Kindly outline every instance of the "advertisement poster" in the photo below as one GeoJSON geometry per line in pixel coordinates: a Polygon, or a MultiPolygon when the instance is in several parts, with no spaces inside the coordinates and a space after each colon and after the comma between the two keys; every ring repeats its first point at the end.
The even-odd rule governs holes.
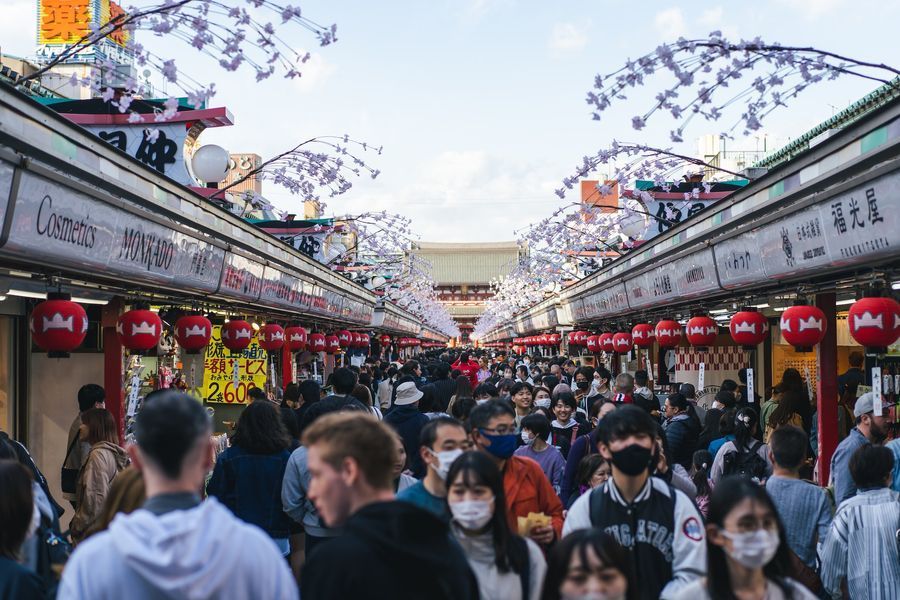
{"type": "Polygon", "coordinates": [[[203,370],[203,382],[200,392],[202,398],[208,403],[241,404],[249,404],[249,389],[253,387],[265,389],[267,378],[267,352],[260,347],[255,336],[248,348],[235,355],[223,345],[221,339],[221,326],[215,325],[213,329],[212,339],[206,349],[203,370]],[[235,377],[235,363],[237,363],[237,377],[235,377]]]}

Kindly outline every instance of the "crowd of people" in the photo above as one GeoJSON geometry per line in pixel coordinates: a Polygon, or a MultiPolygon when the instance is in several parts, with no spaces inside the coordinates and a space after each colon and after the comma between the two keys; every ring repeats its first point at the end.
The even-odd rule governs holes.
{"type": "Polygon", "coordinates": [[[647,371],[618,374],[565,357],[499,356],[465,353],[431,353],[392,363],[369,358],[363,366],[334,369],[324,387],[311,380],[289,384],[277,400],[255,389],[224,450],[217,453],[209,415],[198,400],[172,389],[148,394],[134,422],[134,443],[122,448],[101,387],[87,384],[78,393],[78,410],[59,464],[66,507],[59,505],[24,445],[0,433],[0,600],[38,598],[399,598],[536,600],[541,599],[900,599],[900,439],[886,443],[888,424],[874,409],[872,393],[857,396],[858,376],[842,374],[839,418],[848,424],[829,466],[833,483],[826,489],[811,483],[817,448],[815,407],[798,372],[788,369],[765,398],[749,397],[745,370],[736,381],[726,380],[708,406],[698,402],[695,387],[687,382],[655,394],[647,371]]]}

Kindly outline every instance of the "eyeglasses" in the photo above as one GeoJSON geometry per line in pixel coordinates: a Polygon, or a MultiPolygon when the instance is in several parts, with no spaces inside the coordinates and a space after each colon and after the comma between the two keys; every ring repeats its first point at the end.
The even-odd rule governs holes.
{"type": "Polygon", "coordinates": [[[484,428],[480,428],[480,431],[492,435],[505,435],[514,434],[516,430],[515,425],[508,426],[500,426],[496,428],[492,429],[484,428]]]}

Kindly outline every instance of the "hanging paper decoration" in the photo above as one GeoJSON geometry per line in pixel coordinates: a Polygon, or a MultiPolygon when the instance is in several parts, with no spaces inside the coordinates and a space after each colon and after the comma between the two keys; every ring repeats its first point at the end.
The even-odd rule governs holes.
{"type": "Polygon", "coordinates": [[[886,297],[867,297],[859,300],[850,307],[848,317],[849,329],[852,337],[860,344],[877,353],[884,353],[900,336],[900,304],[892,298],[886,297]]]}
{"type": "Polygon", "coordinates": [[[333,334],[325,336],[326,350],[329,354],[335,354],[339,353],[341,349],[340,340],[338,336],[333,334]]]}
{"type": "Polygon", "coordinates": [[[613,340],[614,334],[609,332],[605,332],[600,334],[598,338],[598,345],[601,350],[608,353],[611,353],[615,351],[613,340]]]}
{"type": "Polygon", "coordinates": [[[361,335],[357,332],[351,332],[351,339],[350,348],[360,348],[361,340],[361,335]]]}
{"type": "Polygon", "coordinates": [[[211,340],[212,330],[212,323],[205,317],[198,314],[191,314],[180,317],[175,324],[175,337],[179,345],[189,354],[197,354],[207,346],[211,340]]]}
{"type": "Polygon", "coordinates": [[[81,305],[71,301],[69,294],[57,293],[48,293],[47,300],[39,303],[33,308],[30,318],[30,329],[34,343],[43,350],[48,351],[48,356],[52,358],[67,358],[70,352],[79,347],[84,341],[88,327],[88,318],[85,311],[81,305]]]}
{"type": "Polygon", "coordinates": [[[369,348],[371,344],[371,340],[369,334],[360,334],[359,348],[369,348]]]}
{"type": "Polygon", "coordinates": [[[817,307],[808,305],[798,305],[787,308],[782,314],[780,320],[780,327],[783,338],[799,352],[810,352],[814,346],[822,341],[826,332],[827,326],[824,312],[817,307]]]}
{"type": "Polygon", "coordinates": [[[586,341],[590,334],[585,331],[579,331],[575,333],[574,341],[576,346],[586,346],[586,341]]]}
{"type": "Polygon", "coordinates": [[[324,334],[318,333],[314,333],[309,336],[309,347],[312,352],[318,353],[326,351],[327,346],[326,337],[324,334]]]}
{"type": "Polygon", "coordinates": [[[117,324],[117,332],[124,347],[134,352],[145,352],[157,346],[162,332],[162,322],[157,313],[145,308],[140,308],[124,312],[119,318],[117,324]]]}
{"type": "Polygon", "coordinates": [[[680,342],[682,334],[682,330],[680,325],[677,321],[671,320],[663,320],[657,323],[655,330],[655,337],[661,348],[669,348],[676,347],[680,342]]]}
{"type": "Polygon", "coordinates": [[[626,332],[616,332],[612,338],[612,344],[615,352],[622,354],[628,353],[633,348],[633,339],[631,334],[626,332]]]}
{"type": "Polygon", "coordinates": [[[352,333],[346,330],[342,330],[337,332],[337,336],[340,348],[345,349],[351,347],[353,339],[352,333]]]}
{"type": "Polygon", "coordinates": [[[590,335],[586,340],[585,345],[588,351],[592,353],[595,353],[599,351],[599,335],[590,335]]]}
{"type": "Polygon", "coordinates": [[[386,334],[382,334],[379,339],[380,343],[382,347],[389,345],[391,342],[391,338],[390,336],[386,334]]]}
{"type": "Polygon", "coordinates": [[[718,325],[713,319],[705,315],[699,315],[691,318],[686,325],[685,331],[687,340],[690,345],[699,349],[704,349],[714,345],[718,334],[718,325]]]}
{"type": "Polygon", "coordinates": [[[225,323],[221,328],[221,340],[224,346],[233,352],[238,352],[247,348],[251,343],[253,335],[253,330],[251,324],[244,320],[236,319],[225,323]]]}
{"type": "Polygon", "coordinates": [[[654,329],[650,324],[644,323],[636,324],[632,329],[632,337],[634,345],[640,348],[648,348],[652,346],[655,338],[654,329]]]}
{"type": "Polygon", "coordinates": [[[768,322],[765,316],[752,307],[745,307],[734,315],[730,320],[729,329],[731,336],[735,343],[748,349],[754,348],[765,340],[768,329],[768,322]]]}
{"type": "Polygon", "coordinates": [[[567,342],[569,346],[576,346],[578,345],[576,341],[577,333],[579,332],[572,331],[567,334],[567,342]]]}
{"type": "Polygon", "coordinates": [[[549,344],[552,346],[558,346],[561,342],[561,338],[560,334],[556,333],[554,333],[549,336],[550,337],[549,344]]]}
{"type": "Polygon", "coordinates": [[[281,350],[285,343],[285,330],[279,325],[273,323],[264,325],[259,329],[258,336],[259,346],[268,352],[281,350]]]}
{"type": "Polygon", "coordinates": [[[293,326],[285,329],[285,342],[289,352],[300,352],[306,350],[308,340],[307,331],[305,328],[297,326],[293,326]]]}

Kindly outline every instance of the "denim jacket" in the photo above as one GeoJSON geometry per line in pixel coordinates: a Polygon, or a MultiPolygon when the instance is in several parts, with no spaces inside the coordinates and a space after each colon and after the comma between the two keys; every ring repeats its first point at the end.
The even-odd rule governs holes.
{"type": "Polygon", "coordinates": [[[287,538],[290,533],[290,520],[283,510],[281,498],[282,485],[286,466],[290,455],[290,450],[285,450],[272,454],[252,454],[238,446],[232,446],[219,455],[211,478],[207,486],[207,494],[215,497],[239,518],[264,530],[273,538],[287,538]]]}

